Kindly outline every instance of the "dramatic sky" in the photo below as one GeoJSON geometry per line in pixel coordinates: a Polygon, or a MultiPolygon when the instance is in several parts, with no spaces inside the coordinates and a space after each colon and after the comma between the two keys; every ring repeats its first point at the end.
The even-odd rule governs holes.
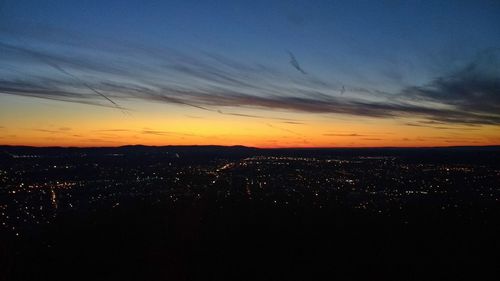
{"type": "Polygon", "coordinates": [[[500,144],[500,1],[186,1],[47,1],[0,0],[0,144],[50,146],[110,146],[130,144],[161,145],[197,144],[242,145],[265,147],[428,146],[481,145],[500,144]]]}

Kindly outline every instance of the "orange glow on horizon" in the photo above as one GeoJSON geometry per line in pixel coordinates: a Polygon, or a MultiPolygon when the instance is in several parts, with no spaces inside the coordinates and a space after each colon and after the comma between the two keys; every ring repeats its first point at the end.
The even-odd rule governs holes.
{"type": "Polygon", "coordinates": [[[226,146],[239,145],[263,148],[307,147],[425,147],[481,145],[500,145],[500,129],[496,126],[471,126],[452,124],[438,127],[432,126],[410,126],[407,124],[418,124],[416,119],[406,118],[383,119],[341,115],[311,114],[291,112],[272,112],[256,109],[227,108],[226,112],[235,112],[258,116],[257,118],[220,114],[216,112],[208,112],[193,108],[151,103],[128,106],[134,109],[129,116],[109,108],[42,100],[38,99],[0,97],[0,102],[6,106],[0,115],[0,145],[11,145],[82,147],[105,147],[140,144],[153,146],[176,145],[222,145],[226,146]]]}

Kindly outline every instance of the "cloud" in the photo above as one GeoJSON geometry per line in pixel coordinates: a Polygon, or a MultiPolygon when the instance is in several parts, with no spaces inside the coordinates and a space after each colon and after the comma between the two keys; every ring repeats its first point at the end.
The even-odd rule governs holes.
{"type": "Polygon", "coordinates": [[[101,139],[99,138],[93,138],[89,139],[85,139],[85,141],[92,142],[101,142],[110,143],[114,143],[115,141],[101,139]]]}
{"type": "Polygon", "coordinates": [[[198,135],[187,133],[183,133],[166,131],[158,130],[153,130],[147,128],[140,131],[139,132],[139,133],[149,135],[165,136],[172,135],[191,136],[198,136],[198,135]]]}
{"type": "Polygon", "coordinates": [[[155,130],[142,130],[141,133],[144,134],[157,135],[161,136],[168,135],[172,135],[172,132],[161,131],[155,130]]]}
{"type": "MultiPolygon", "coordinates": [[[[405,97],[418,101],[432,102],[448,106],[452,108],[457,112],[467,113],[462,123],[481,124],[499,124],[500,112],[500,49],[497,48],[484,51],[478,54],[476,58],[462,69],[448,75],[436,78],[426,85],[409,87],[403,90],[401,94],[405,97]]],[[[458,113],[457,116],[442,116],[434,120],[444,123],[453,121],[461,117],[458,113]]]]}
{"type": "Polygon", "coordinates": [[[28,49],[21,48],[6,44],[0,43],[0,48],[7,49],[11,49],[15,51],[22,52],[29,56],[31,56],[35,59],[37,59],[41,62],[74,80],[76,82],[99,96],[100,96],[108,101],[123,112],[125,113],[124,109],[113,100],[103,93],[90,85],[81,79],[76,75],[65,69],[62,65],[58,63],[59,59],[57,60],[50,56],[28,49]]]}
{"type": "Polygon", "coordinates": [[[42,132],[46,133],[55,134],[66,134],[66,132],[61,130],[57,130],[41,129],[31,129],[34,131],[42,132]]]}
{"type": "MultiPolygon", "coordinates": [[[[407,87],[398,92],[390,93],[348,85],[350,95],[339,96],[338,92],[343,85],[317,78],[311,75],[291,74],[257,62],[245,62],[210,53],[185,54],[171,49],[152,48],[131,43],[126,44],[109,42],[104,47],[82,42],[76,39],[52,41],[61,46],[46,48],[48,42],[43,42],[43,35],[31,39],[46,47],[37,48],[21,43],[0,43],[0,58],[22,74],[3,75],[0,81],[0,94],[16,95],[115,108],[118,103],[112,103],[99,97],[105,96],[114,101],[135,99],[153,102],[174,104],[225,115],[249,118],[274,119],[295,124],[300,121],[270,116],[237,112],[237,108],[258,109],[270,112],[283,111],[316,114],[335,114],[379,118],[417,118],[421,120],[408,126],[431,126],[437,129],[453,128],[450,124],[473,126],[478,125],[500,125],[500,82],[499,51],[495,49],[484,51],[462,69],[438,77],[426,84],[407,87]],[[39,58],[50,61],[80,79],[66,75],[42,62],[39,58]],[[30,69],[43,69],[47,71],[34,71],[30,69]]],[[[7,73],[6,69],[0,66],[0,73],[7,73]]]]}
{"type": "Polygon", "coordinates": [[[127,129],[102,129],[100,130],[93,130],[96,132],[128,132],[132,130],[127,129]]]}
{"type": "Polygon", "coordinates": [[[464,125],[468,127],[464,127],[466,128],[459,126],[452,127],[446,126],[439,126],[425,125],[428,124],[447,124],[442,122],[427,121],[429,122],[418,121],[418,123],[405,123],[406,126],[421,127],[436,129],[441,130],[456,130],[458,129],[464,131],[472,131],[479,130],[479,128],[471,128],[471,126],[478,126],[475,124],[461,124],[459,125],[464,125]]]}
{"type": "Polygon", "coordinates": [[[271,128],[275,129],[288,133],[293,134],[299,136],[303,136],[305,135],[295,132],[295,131],[280,127],[267,123],[266,125],[271,128]]]}
{"type": "Polygon", "coordinates": [[[345,133],[347,134],[341,133],[326,133],[322,135],[325,136],[330,136],[347,137],[356,137],[365,136],[367,135],[362,135],[355,133],[345,133]]]}
{"type": "Polygon", "coordinates": [[[65,81],[58,81],[50,79],[41,79],[34,77],[30,77],[29,80],[24,80],[14,79],[10,80],[0,79],[0,93],[27,97],[33,97],[61,101],[97,106],[112,107],[112,106],[102,103],[81,89],[77,88],[77,86],[73,86],[65,81]]]}
{"type": "Polygon", "coordinates": [[[298,71],[303,74],[307,74],[302,68],[296,58],[292,52],[288,51],[289,57],[290,57],[290,61],[289,61],[292,66],[298,71]]]}

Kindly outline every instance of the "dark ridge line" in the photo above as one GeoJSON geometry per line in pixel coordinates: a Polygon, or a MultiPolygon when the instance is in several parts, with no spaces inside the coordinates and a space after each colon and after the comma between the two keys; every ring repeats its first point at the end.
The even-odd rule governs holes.
{"type": "Polygon", "coordinates": [[[151,145],[143,145],[139,144],[133,145],[111,146],[39,146],[17,145],[0,145],[0,148],[16,148],[39,149],[105,149],[116,148],[114,149],[127,148],[194,148],[192,149],[201,148],[235,148],[259,150],[341,150],[352,149],[357,150],[380,149],[382,150],[399,149],[403,150],[408,149],[486,149],[484,148],[500,149],[500,145],[459,146],[384,146],[362,147],[278,147],[274,148],[264,147],[256,147],[240,145],[166,145],[157,146],[151,145]]]}

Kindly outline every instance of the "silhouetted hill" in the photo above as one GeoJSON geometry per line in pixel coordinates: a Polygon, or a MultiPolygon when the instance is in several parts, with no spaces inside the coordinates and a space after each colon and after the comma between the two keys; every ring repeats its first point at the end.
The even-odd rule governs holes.
{"type": "Polygon", "coordinates": [[[74,156],[78,155],[92,157],[119,156],[138,157],[142,155],[171,158],[187,158],[194,159],[202,157],[219,158],[226,158],[231,159],[259,155],[287,157],[350,157],[393,156],[402,157],[408,160],[441,162],[454,161],[476,161],[494,163],[499,161],[500,146],[468,146],[446,147],[412,148],[383,147],[379,148],[259,148],[240,146],[199,145],[181,146],[157,146],[131,145],[116,147],[41,147],[19,146],[5,146],[0,146],[0,159],[11,157],[26,157],[33,156],[56,157],[74,156]]]}
{"type": "Polygon", "coordinates": [[[210,145],[185,145],[179,146],[173,145],[161,146],[129,145],[114,147],[60,147],[56,146],[52,147],[18,146],[4,145],[0,145],[0,151],[8,153],[66,153],[77,152],[81,153],[94,152],[106,153],[121,152],[156,152],[160,151],[191,152],[199,152],[203,153],[210,152],[260,152],[303,153],[316,153],[320,152],[330,154],[386,154],[397,153],[428,152],[500,152],[500,146],[464,146],[442,147],[380,147],[366,148],[362,147],[358,148],[324,148],[320,147],[302,148],[257,148],[238,145],[232,146],[210,145]]]}

